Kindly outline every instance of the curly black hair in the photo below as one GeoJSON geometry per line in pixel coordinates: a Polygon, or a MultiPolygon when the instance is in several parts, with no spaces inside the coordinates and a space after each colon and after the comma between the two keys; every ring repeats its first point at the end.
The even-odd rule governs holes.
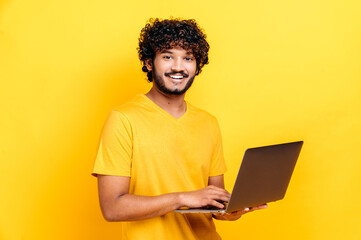
{"type": "Polygon", "coordinates": [[[191,50],[196,60],[197,66],[197,76],[201,71],[202,67],[208,63],[208,57],[209,45],[206,40],[206,36],[198,25],[194,19],[182,20],[178,18],[161,20],[157,18],[151,18],[141,31],[139,39],[139,47],[137,48],[139,56],[142,63],[142,71],[147,73],[148,81],[152,83],[152,71],[148,71],[145,65],[146,60],[152,59],[153,61],[156,52],[175,47],[180,47],[186,50],[191,50]]]}

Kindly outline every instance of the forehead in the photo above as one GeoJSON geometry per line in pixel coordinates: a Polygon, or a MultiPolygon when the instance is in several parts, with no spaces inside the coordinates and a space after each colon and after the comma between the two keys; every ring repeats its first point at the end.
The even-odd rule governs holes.
{"type": "Polygon", "coordinates": [[[163,49],[159,51],[156,51],[156,54],[169,54],[186,55],[193,55],[193,51],[190,49],[186,49],[179,47],[171,47],[173,48],[163,49]]]}

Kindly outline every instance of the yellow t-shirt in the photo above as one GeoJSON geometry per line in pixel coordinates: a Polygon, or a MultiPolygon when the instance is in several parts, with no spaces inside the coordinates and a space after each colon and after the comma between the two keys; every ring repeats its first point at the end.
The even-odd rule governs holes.
{"type": "MultiPolygon", "coordinates": [[[[208,186],[208,177],[224,174],[226,169],[224,160],[220,130],[216,119],[210,114],[187,103],[187,109],[184,115],[177,119],[161,108],[144,95],[139,95],[131,101],[111,111],[103,129],[98,152],[94,167],[93,174],[124,176],[130,176],[130,194],[149,196],[154,196],[174,192],[197,190],[208,186]]],[[[124,222],[122,226],[123,239],[170,239],[174,240],[183,239],[221,239],[216,231],[211,214],[183,214],[172,212],[162,216],[140,221],[124,222]]]]}

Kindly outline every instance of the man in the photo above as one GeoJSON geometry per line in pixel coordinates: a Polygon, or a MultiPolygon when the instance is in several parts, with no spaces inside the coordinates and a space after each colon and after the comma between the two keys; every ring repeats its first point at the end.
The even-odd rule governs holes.
{"type": "Polygon", "coordinates": [[[151,19],[149,23],[141,30],[138,52],[149,81],[153,83],[151,90],[145,95],[139,95],[129,102],[113,110],[110,114],[104,127],[93,174],[98,176],[99,199],[103,215],[107,221],[123,221],[122,229],[123,239],[220,239],[212,219],[231,220],[237,219],[244,213],[266,207],[265,205],[226,214],[185,214],[175,213],[174,210],[183,207],[201,207],[209,205],[224,208],[223,201],[228,201],[230,195],[224,188],[224,180],[223,175],[226,170],[223,155],[221,136],[217,121],[213,116],[191,105],[184,100],[186,91],[190,88],[194,79],[201,71],[203,66],[208,63],[208,53],[209,47],[205,35],[194,20],[185,20],[173,19],[167,20],[151,19]]]}

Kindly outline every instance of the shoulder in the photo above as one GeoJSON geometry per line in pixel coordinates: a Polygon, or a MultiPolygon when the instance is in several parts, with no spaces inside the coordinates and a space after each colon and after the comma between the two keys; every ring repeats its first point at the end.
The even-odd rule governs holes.
{"type": "Polygon", "coordinates": [[[130,127],[131,123],[131,119],[132,119],[134,115],[139,114],[141,108],[144,108],[142,101],[141,95],[137,95],[132,99],[114,108],[109,112],[106,123],[107,126],[120,126],[122,125],[126,127],[130,127]]]}
{"type": "Polygon", "coordinates": [[[147,100],[145,95],[138,94],[130,100],[112,109],[112,112],[117,112],[118,115],[122,115],[125,118],[132,119],[136,119],[144,117],[144,114],[151,112],[155,111],[154,110],[147,100]]]}
{"type": "Polygon", "coordinates": [[[112,111],[114,111],[125,114],[130,114],[133,112],[139,111],[140,109],[145,108],[147,104],[142,95],[137,95],[130,100],[114,108],[112,111]]]}

